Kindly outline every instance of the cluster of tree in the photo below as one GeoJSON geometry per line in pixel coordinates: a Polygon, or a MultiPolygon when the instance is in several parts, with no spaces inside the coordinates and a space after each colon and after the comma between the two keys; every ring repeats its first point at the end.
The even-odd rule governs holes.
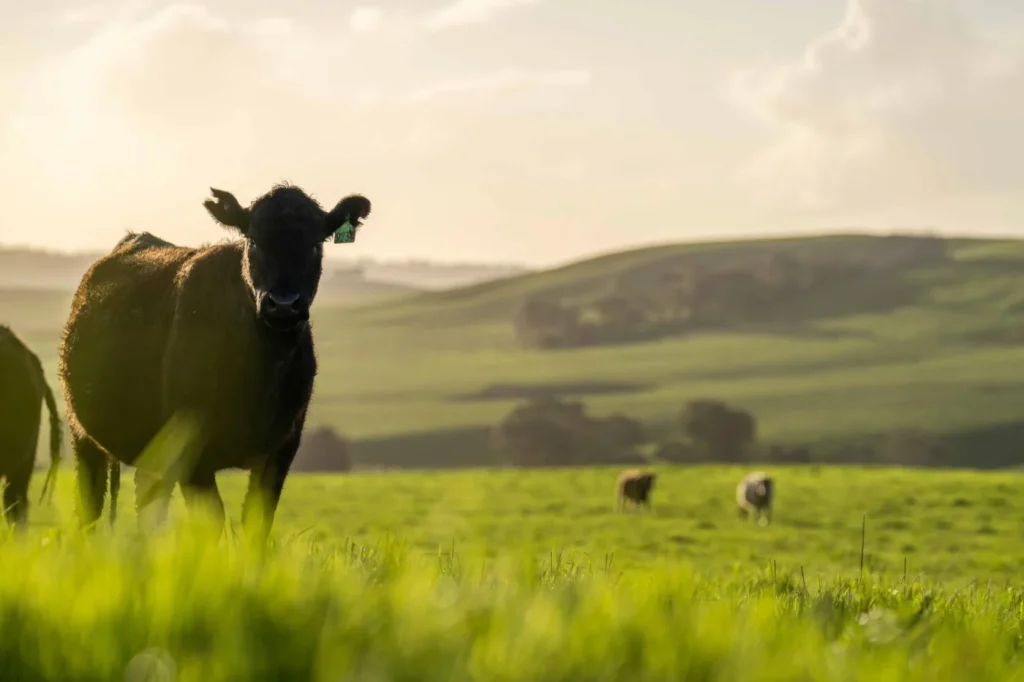
{"type": "Polygon", "coordinates": [[[602,418],[589,415],[580,401],[566,401],[552,397],[532,399],[518,406],[495,426],[492,432],[491,444],[504,462],[517,466],[531,467],[642,463],[644,459],[636,450],[649,439],[640,421],[622,414],[615,414],[602,418]]]}
{"type": "Polygon", "coordinates": [[[756,440],[756,420],[750,413],[715,400],[696,400],[686,404],[679,414],[678,421],[682,438],[661,442],[653,454],[657,460],[685,464],[710,463],[731,463],[818,464],[822,463],[930,467],[954,464],[949,444],[939,435],[919,429],[899,429],[870,438],[812,449],[806,445],[758,444],[756,440]]]}
{"type": "Polygon", "coordinates": [[[527,300],[515,313],[512,324],[517,341],[526,347],[538,349],[568,348],[629,342],[744,321],[769,307],[783,303],[809,291],[823,288],[874,271],[930,261],[945,256],[945,243],[939,239],[891,237],[865,252],[818,252],[789,254],[776,251],[719,262],[689,258],[626,273],[610,285],[610,293],[584,303],[538,298],[527,300]]]}
{"type": "Polygon", "coordinates": [[[291,467],[291,471],[302,472],[349,472],[353,467],[350,442],[343,436],[339,434],[329,427],[321,427],[314,429],[307,429],[303,435],[299,448],[291,467]]]}
{"type": "MultiPolygon", "coordinates": [[[[620,413],[601,418],[588,415],[582,402],[545,397],[521,403],[492,430],[492,445],[503,461],[516,466],[563,466],[642,463],[648,461],[638,450],[651,441],[648,431],[640,421],[620,413]]],[[[714,400],[697,400],[686,404],[680,412],[678,422],[684,440],[671,440],[660,444],[654,455],[658,460],[680,463],[744,461],[756,436],[756,420],[749,413],[714,400]]]]}
{"type": "Polygon", "coordinates": [[[682,439],[661,442],[653,455],[661,461],[685,464],[704,463],[732,463],[748,461],[756,438],[756,419],[748,412],[719,401],[706,399],[687,402],[679,412],[677,422],[682,439]]]}

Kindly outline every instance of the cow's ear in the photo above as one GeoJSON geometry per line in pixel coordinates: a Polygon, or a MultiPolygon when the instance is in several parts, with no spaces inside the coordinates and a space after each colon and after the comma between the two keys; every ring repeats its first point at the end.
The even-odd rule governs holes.
{"type": "Polygon", "coordinates": [[[365,196],[354,194],[344,198],[325,216],[324,227],[324,239],[328,238],[340,228],[347,223],[351,226],[353,230],[361,226],[363,220],[371,213],[371,203],[365,196]]]}
{"type": "Polygon", "coordinates": [[[250,213],[248,209],[243,208],[231,193],[211,187],[211,192],[214,198],[206,200],[203,205],[214,219],[223,226],[235,229],[244,235],[249,233],[250,213]]]}

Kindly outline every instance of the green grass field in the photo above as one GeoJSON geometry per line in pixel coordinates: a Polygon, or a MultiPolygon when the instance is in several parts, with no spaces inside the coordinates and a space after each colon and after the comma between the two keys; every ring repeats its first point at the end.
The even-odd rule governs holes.
{"type": "MultiPolygon", "coordinates": [[[[969,580],[1005,582],[1018,580],[1024,560],[1024,501],[1018,494],[1019,474],[898,469],[781,467],[771,470],[779,488],[774,521],[767,529],[737,517],[733,488],[745,471],[741,468],[660,466],[651,512],[617,513],[613,488],[618,470],[607,468],[401,473],[360,473],[348,475],[295,474],[289,478],[275,527],[280,534],[298,533],[319,543],[376,545],[390,538],[422,557],[454,551],[468,560],[479,561],[532,547],[538,558],[555,553],[601,567],[610,561],[618,571],[646,570],[659,562],[686,563],[705,574],[758,573],[770,565],[812,577],[859,576],[863,524],[865,570],[889,578],[920,577],[939,584],[956,585],[969,580]]],[[[230,515],[237,520],[245,485],[244,474],[227,472],[218,477],[230,515]]],[[[54,508],[33,508],[32,523],[43,531],[70,514],[69,501],[54,508]]],[[[132,477],[124,476],[118,528],[134,530],[132,477]]],[[[66,501],[72,499],[74,473],[62,473],[58,487],[66,501]]],[[[186,517],[180,498],[175,498],[175,515],[186,517]]]]}
{"type": "MultiPolygon", "coordinates": [[[[515,346],[509,317],[525,296],[553,292],[577,296],[600,290],[619,273],[687,253],[726,254],[768,248],[783,250],[817,241],[842,252],[872,237],[842,237],[670,246],[613,254],[559,268],[442,292],[433,292],[355,307],[325,300],[313,306],[320,371],[310,424],[329,424],[354,439],[359,466],[476,466],[494,463],[487,445],[489,428],[517,403],[513,400],[460,400],[455,397],[497,383],[628,381],[641,385],[636,391],[582,397],[594,414],[620,409],[667,430],[684,401],[697,397],[723,398],[755,412],[761,440],[816,444],[868,436],[901,427],[918,427],[957,438],[961,449],[1000,447],[1005,433],[1024,429],[1024,241],[951,240],[951,261],[938,266],[894,272],[814,293],[738,328],[625,346],[551,352],[526,351],[515,346]]],[[[55,380],[56,350],[70,294],[0,291],[0,315],[40,354],[55,380]]]]}
{"type": "MultiPolygon", "coordinates": [[[[178,525],[188,518],[178,497],[169,530],[145,538],[127,510],[113,533],[105,526],[87,538],[70,524],[71,475],[62,475],[53,507],[35,508],[28,532],[0,537],[0,680],[470,680],[903,681],[1023,679],[1024,603],[1019,577],[1024,554],[1024,508],[1015,474],[895,470],[779,468],[775,523],[766,528],[736,518],[731,495],[740,470],[721,467],[662,468],[652,513],[614,513],[612,469],[361,474],[346,476],[296,475],[288,480],[269,555],[254,555],[233,530],[215,544],[202,531],[178,525]],[[866,514],[865,571],[860,570],[861,524],[866,514]]],[[[237,519],[244,479],[232,473],[220,478],[231,516],[237,519]]],[[[132,488],[124,486],[121,509],[132,507],[132,488]]]]}

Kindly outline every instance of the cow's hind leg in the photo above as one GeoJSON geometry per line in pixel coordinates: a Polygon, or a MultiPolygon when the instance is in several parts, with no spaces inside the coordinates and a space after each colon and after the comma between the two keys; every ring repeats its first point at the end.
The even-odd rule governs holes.
{"type": "Polygon", "coordinates": [[[3,508],[8,519],[19,527],[24,527],[27,523],[27,517],[29,504],[28,491],[31,473],[31,469],[25,472],[20,471],[8,476],[3,491],[3,508]]]}
{"type": "Polygon", "coordinates": [[[223,501],[217,485],[214,473],[200,470],[195,472],[186,480],[179,483],[186,504],[189,509],[190,513],[200,509],[209,514],[212,521],[217,529],[222,531],[225,519],[225,511],[223,501]]]}
{"type": "Polygon", "coordinates": [[[78,512],[80,523],[85,527],[92,527],[101,516],[106,490],[109,461],[109,455],[99,447],[97,443],[87,435],[75,433],[73,437],[73,448],[76,464],[79,499],[78,500],[78,512]]]}

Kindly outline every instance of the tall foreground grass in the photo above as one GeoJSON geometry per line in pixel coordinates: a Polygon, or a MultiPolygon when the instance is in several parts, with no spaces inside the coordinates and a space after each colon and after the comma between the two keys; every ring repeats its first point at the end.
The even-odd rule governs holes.
{"type": "Polygon", "coordinates": [[[228,536],[218,540],[202,527],[175,526],[155,535],[34,531],[0,538],[0,680],[170,680],[214,682],[225,680],[410,681],[451,680],[701,680],[876,680],[1024,680],[1021,652],[1024,595],[1007,587],[970,584],[955,591],[933,591],[923,585],[842,579],[822,584],[794,574],[708,580],[670,564],[620,575],[602,565],[593,571],[555,557],[541,562],[509,554],[507,561],[477,562],[450,552],[426,559],[393,546],[367,548],[310,544],[294,537],[258,554],[228,536]]]}

